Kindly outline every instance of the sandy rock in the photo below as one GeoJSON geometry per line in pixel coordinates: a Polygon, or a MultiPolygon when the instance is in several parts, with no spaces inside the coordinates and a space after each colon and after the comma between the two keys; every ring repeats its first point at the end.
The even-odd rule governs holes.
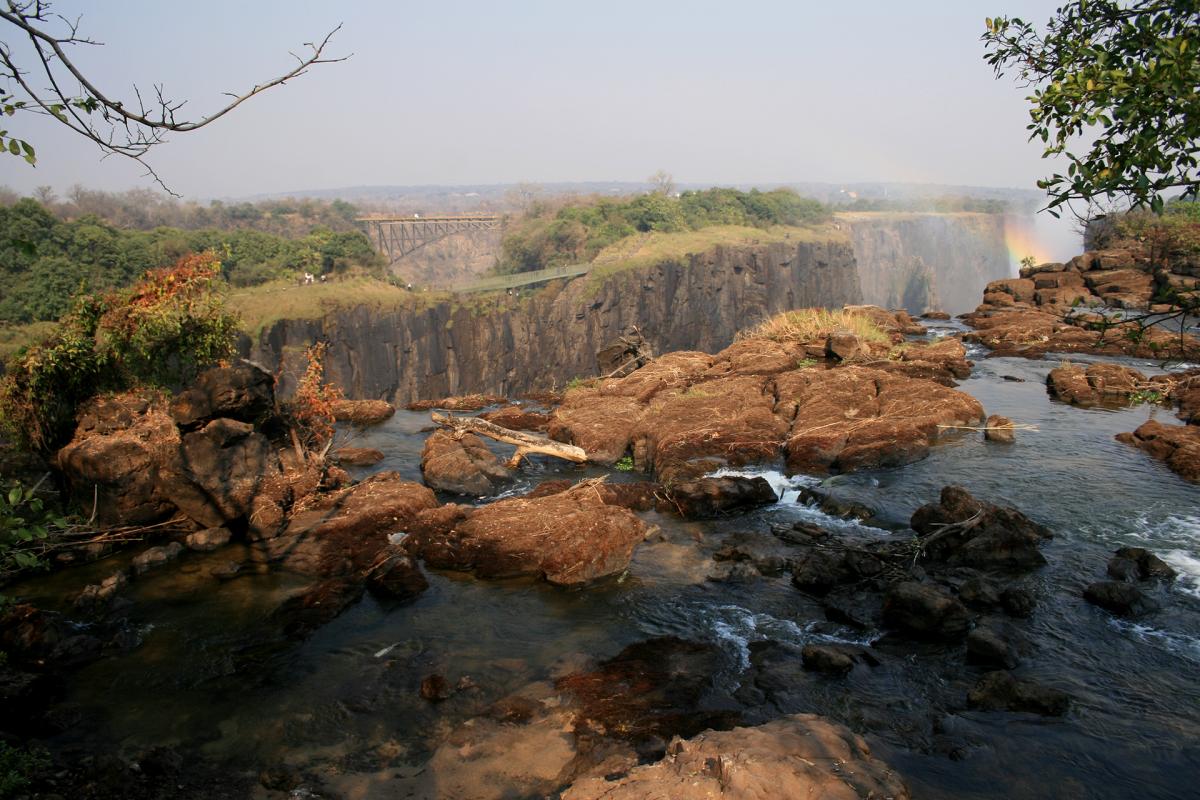
{"type": "Polygon", "coordinates": [[[606,504],[591,485],[585,483],[565,492],[537,498],[517,498],[502,500],[459,515],[456,523],[451,516],[440,526],[428,525],[419,533],[413,532],[410,549],[433,567],[469,570],[484,578],[535,576],[559,585],[574,585],[621,572],[628,566],[634,548],[645,538],[647,528],[640,518],[626,509],[606,504]]]}
{"type": "Polygon", "coordinates": [[[349,422],[355,425],[364,426],[379,424],[392,417],[395,412],[395,406],[383,400],[354,400],[344,399],[335,402],[333,406],[333,413],[337,421],[349,422]]]}
{"type": "Polygon", "coordinates": [[[669,744],[667,757],[658,763],[637,767],[616,781],[594,776],[576,781],[562,796],[563,800],[643,800],[658,797],[674,800],[710,800],[723,797],[732,800],[767,800],[777,798],[824,798],[828,800],[887,798],[902,800],[910,796],[904,784],[892,770],[873,757],[865,741],[847,729],[811,714],[795,714],[758,727],[706,732],[688,740],[675,739],[669,744]]]}
{"type": "Polygon", "coordinates": [[[1034,281],[1024,278],[1016,279],[1006,279],[989,282],[985,289],[985,293],[1002,293],[1011,295],[1016,302],[1033,303],[1036,287],[1034,281]]]}
{"type": "MultiPolygon", "coordinates": [[[[548,428],[549,437],[558,441],[576,445],[584,449],[590,461],[611,466],[628,452],[634,428],[644,411],[644,406],[634,397],[605,395],[595,389],[578,389],[568,393],[564,401],[555,412],[548,428]]],[[[628,380],[640,374],[640,370],[624,380],[628,380]]]]}
{"type": "Polygon", "coordinates": [[[951,315],[946,312],[938,310],[927,310],[919,316],[923,319],[935,321],[943,321],[951,319],[951,315]]]}
{"type": "Polygon", "coordinates": [[[426,438],[421,457],[421,468],[426,484],[435,489],[464,495],[481,496],[494,494],[513,479],[513,474],[477,435],[468,432],[458,435],[439,429],[426,438]]]}

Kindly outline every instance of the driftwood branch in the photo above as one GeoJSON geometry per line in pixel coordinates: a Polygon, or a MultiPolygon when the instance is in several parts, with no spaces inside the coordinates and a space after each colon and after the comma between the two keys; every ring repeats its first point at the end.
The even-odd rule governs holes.
{"type": "Polygon", "coordinates": [[[432,422],[449,429],[460,436],[464,433],[469,432],[508,444],[514,445],[517,449],[507,466],[514,468],[518,466],[522,458],[529,454],[539,454],[551,456],[578,463],[586,463],[588,458],[584,450],[580,447],[559,442],[543,437],[508,429],[476,417],[456,417],[434,411],[431,415],[432,422]]]}

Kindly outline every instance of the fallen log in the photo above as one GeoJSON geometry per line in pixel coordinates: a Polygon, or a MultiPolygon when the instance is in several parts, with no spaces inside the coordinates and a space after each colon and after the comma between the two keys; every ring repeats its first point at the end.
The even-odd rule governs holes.
{"type": "Polygon", "coordinates": [[[508,444],[514,445],[517,449],[506,465],[510,468],[516,468],[523,457],[529,454],[539,454],[551,456],[578,463],[584,463],[589,459],[582,448],[523,432],[511,430],[476,417],[456,417],[434,411],[430,414],[433,422],[451,430],[456,438],[461,437],[464,433],[469,432],[508,444]]]}

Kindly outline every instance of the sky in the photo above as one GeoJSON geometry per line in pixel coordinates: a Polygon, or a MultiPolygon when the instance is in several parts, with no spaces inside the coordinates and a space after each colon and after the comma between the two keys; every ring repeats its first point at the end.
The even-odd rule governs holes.
{"type": "MultiPolygon", "coordinates": [[[[997,80],[983,58],[984,17],[1005,14],[1045,22],[1057,0],[945,0],[941,2],[790,2],[674,0],[583,2],[305,2],[301,0],[208,0],[204,3],[60,0],[53,9],[69,18],[82,14],[81,31],[105,46],[75,48],[76,63],[107,93],[131,98],[134,83],[145,89],[157,83],[197,115],[222,106],[222,92],[239,91],[288,69],[292,52],[342,23],[328,54],[351,56],[268,91],[205,129],[171,137],[149,160],[174,192],[197,199],[364,185],[474,184],[643,179],[661,168],[686,183],[738,183],[897,181],[1031,188],[1048,170],[1038,146],[1026,141],[1027,92],[1008,78],[997,80]]],[[[0,184],[25,192],[46,184],[61,192],[75,184],[113,190],[151,186],[136,163],[101,156],[94,145],[50,121],[25,115],[4,120],[10,133],[30,140],[39,151],[36,169],[13,157],[0,158],[0,184]]],[[[0,39],[21,52],[17,37],[1,26],[0,39]]]]}

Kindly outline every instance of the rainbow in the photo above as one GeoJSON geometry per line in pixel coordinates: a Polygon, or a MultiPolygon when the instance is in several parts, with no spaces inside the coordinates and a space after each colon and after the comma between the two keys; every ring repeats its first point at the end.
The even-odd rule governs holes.
{"type": "Polygon", "coordinates": [[[1006,216],[1004,226],[1004,238],[1010,261],[1014,268],[1019,267],[1023,259],[1031,257],[1038,264],[1056,260],[1051,247],[1036,234],[1031,220],[1016,216],[1006,216]]]}

